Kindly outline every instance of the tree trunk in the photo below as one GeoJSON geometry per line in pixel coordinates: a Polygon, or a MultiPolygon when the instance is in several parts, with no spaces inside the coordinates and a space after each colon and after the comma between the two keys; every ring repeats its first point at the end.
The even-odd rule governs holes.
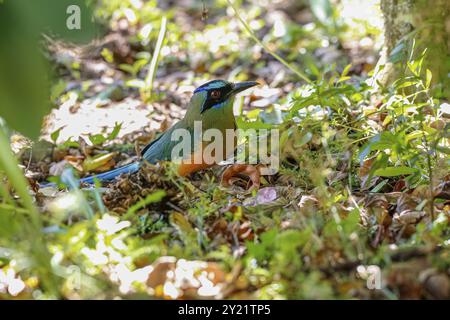
{"type": "Polygon", "coordinates": [[[424,62],[423,69],[427,68],[431,70],[436,91],[440,95],[449,98],[450,82],[449,84],[450,70],[450,0],[381,0],[381,7],[384,17],[384,31],[385,39],[384,48],[378,66],[385,65],[385,67],[376,78],[384,85],[388,85],[400,75],[405,66],[406,55],[401,63],[395,63],[391,56],[398,53],[400,42],[406,44],[414,38],[416,43],[414,52],[417,56],[427,47],[427,54],[424,62]]]}

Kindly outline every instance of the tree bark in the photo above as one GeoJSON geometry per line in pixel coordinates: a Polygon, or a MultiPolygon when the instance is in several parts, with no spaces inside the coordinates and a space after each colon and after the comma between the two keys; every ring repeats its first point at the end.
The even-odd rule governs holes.
{"type": "Polygon", "coordinates": [[[407,43],[414,38],[416,43],[414,52],[417,56],[427,47],[427,53],[422,70],[430,69],[433,75],[433,84],[436,91],[440,95],[447,95],[443,97],[449,98],[450,57],[450,0],[381,0],[381,8],[384,18],[384,31],[385,41],[384,46],[378,66],[385,65],[384,69],[378,73],[377,79],[384,85],[388,85],[399,76],[404,68],[406,61],[402,61],[402,63],[392,63],[390,57],[401,41],[407,43]]]}

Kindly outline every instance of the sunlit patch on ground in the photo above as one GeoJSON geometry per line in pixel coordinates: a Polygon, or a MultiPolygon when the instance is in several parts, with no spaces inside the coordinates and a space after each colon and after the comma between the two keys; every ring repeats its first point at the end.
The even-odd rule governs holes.
{"type": "Polygon", "coordinates": [[[76,101],[76,97],[70,99],[58,108],[54,109],[47,119],[48,127],[44,130],[48,133],[45,138],[49,139],[49,134],[61,128],[57,143],[61,143],[71,139],[78,140],[79,136],[89,141],[87,136],[104,133],[110,133],[116,124],[121,123],[122,125],[118,138],[122,138],[126,135],[144,129],[148,131],[152,131],[160,129],[163,120],[160,115],[157,120],[152,116],[157,111],[150,105],[145,105],[139,100],[131,98],[127,98],[119,102],[108,103],[100,107],[98,101],[86,100],[80,103],[76,101]]]}

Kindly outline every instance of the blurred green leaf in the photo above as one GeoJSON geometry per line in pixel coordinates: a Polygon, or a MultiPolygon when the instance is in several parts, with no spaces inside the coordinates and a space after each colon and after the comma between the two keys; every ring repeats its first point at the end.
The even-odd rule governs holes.
{"type": "Polygon", "coordinates": [[[160,202],[166,195],[166,192],[163,190],[158,190],[148,195],[147,194],[146,198],[141,200],[129,208],[124,218],[128,218],[134,214],[139,210],[143,208],[149,204],[154,203],[160,202]]]}
{"type": "Polygon", "coordinates": [[[51,139],[55,144],[57,140],[63,127],[60,127],[60,128],[51,133],[50,138],[51,136],[51,139]]]}
{"type": "Polygon", "coordinates": [[[397,167],[390,167],[382,168],[375,170],[374,175],[377,176],[389,177],[393,176],[408,175],[417,172],[417,169],[409,167],[401,166],[397,167]]]}
{"type": "Polygon", "coordinates": [[[352,66],[352,64],[348,64],[344,69],[341,75],[341,77],[346,77],[352,66]]]}
{"type": "Polygon", "coordinates": [[[331,20],[332,14],[332,8],[331,4],[329,0],[310,0],[310,3],[311,9],[315,17],[324,25],[329,25],[334,22],[332,18],[331,20]]]}
{"type": "Polygon", "coordinates": [[[89,139],[91,143],[95,145],[99,145],[103,144],[106,140],[106,137],[101,134],[97,134],[93,135],[89,135],[89,139]]]}
{"type": "Polygon", "coordinates": [[[432,73],[428,68],[426,71],[426,88],[429,88],[431,83],[432,77],[432,73]]]}
{"type": "Polygon", "coordinates": [[[98,134],[90,135],[89,138],[92,144],[96,145],[100,145],[107,141],[109,141],[115,139],[119,133],[121,129],[122,125],[121,123],[116,123],[114,128],[112,132],[109,135],[105,136],[102,134],[98,134]]]}
{"type": "Polygon", "coordinates": [[[5,118],[11,127],[32,138],[37,138],[40,132],[42,118],[50,110],[50,76],[48,63],[43,57],[39,43],[41,33],[62,37],[67,40],[76,42],[90,40],[94,34],[94,25],[91,19],[90,11],[83,0],[62,0],[58,1],[42,0],[31,1],[21,0],[8,0],[0,4],[0,63],[0,116],[5,118]],[[81,10],[81,30],[68,30],[65,20],[70,16],[65,12],[70,5],[78,5],[81,10]]]}
{"type": "Polygon", "coordinates": [[[111,140],[115,139],[118,135],[122,127],[122,123],[115,123],[115,126],[112,132],[107,136],[107,140],[111,140]]]}

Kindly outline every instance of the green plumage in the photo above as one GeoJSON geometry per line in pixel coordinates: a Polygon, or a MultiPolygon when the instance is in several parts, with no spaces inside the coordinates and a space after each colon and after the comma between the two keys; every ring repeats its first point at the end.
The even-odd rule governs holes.
{"type": "MultiPolygon", "coordinates": [[[[226,129],[235,129],[236,125],[233,110],[234,95],[232,95],[222,102],[217,107],[213,107],[201,113],[202,107],[207,99],[208,91],[205,90],[194,94],[191,99],[184,118],[175,124],[158,138],[145,148],[142,153],[143,159],[151,163],[161,160],[171,160],[171,153],[174,147],[180,141],[172,141],[172,135],[174,131],[181,128],[189,131],[191,138],[191,150],[195,151],[194,134],[194,121],[201,121],[203,130],[212,129],[219,129],[225,137],[226,129]]],[[[185,157],[189,155],[181,155],[185,157]]]]}

